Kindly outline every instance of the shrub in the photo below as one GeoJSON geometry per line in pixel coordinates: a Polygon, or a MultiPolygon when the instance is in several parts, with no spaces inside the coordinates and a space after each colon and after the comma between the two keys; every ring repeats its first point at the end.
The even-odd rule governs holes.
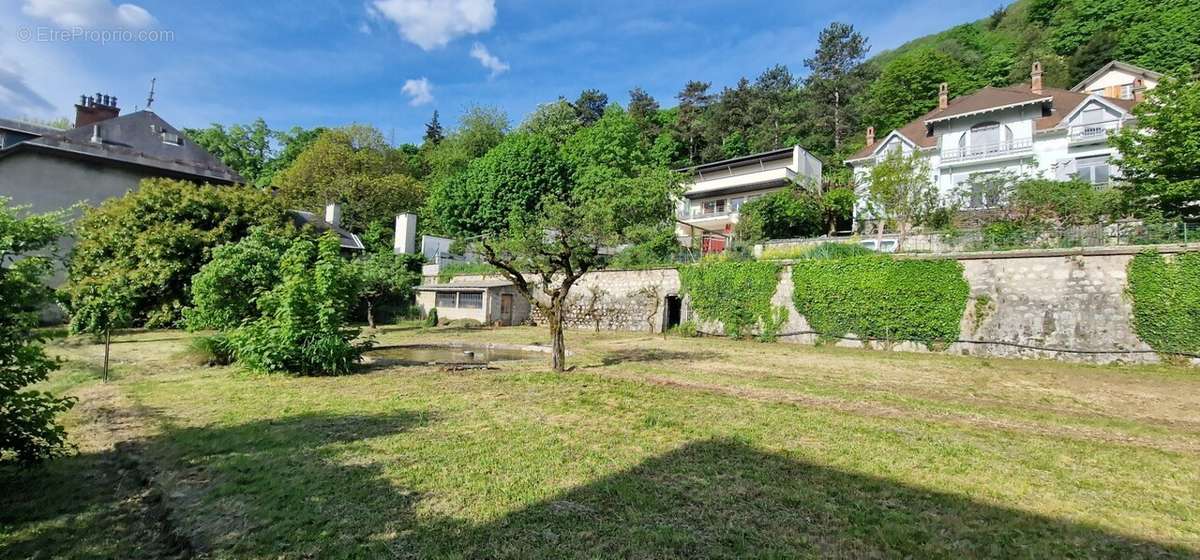
{"type": "Polygon", "coordinates": [[[825,232],[825,212],[820,198],[797,185],[790,188],[778,190],[742,205],[739,211],[739,221],[737,227],[737,235],[740,240],[751,243],[763,240],[814,237],[825,232]]]}
{"type": "Polygon", "coordinates": [[[425,326],[430,327],[436,327],[439,322],[437,308],[431,308],[425,320],[425,326]]]}
{"type": "Polygon", "coordinates": [[[330,232],[321,238],[318,245],[305,238],[296,239],[285,253],[280,264],[281,284],[257,300],[261,317],[230,333],[229,339],[238,360],[254,370],[311,375],[347,373],[372,342],[356,344],[351,341],[359,334],[357,330],[343,328],[347,310],[357,288],[351,267],[340,255],[339,241],[336,235],[330,232]]]}
{"type": "Polygon", "coordinates": [[[852,333],[860,337],[893,341],[910,340],[932,343],[954,341],[959,337],[961,319],[965,311],[969,290],[961,264],[951,260],[896,260],[886,256],[869,256],[830,260],[801,261],[793,265],[794,304],[814,330],[826,337],[840,337],[852,333]]]}
{"type": "Polygon", "coordinates": [[[12,460],[30,463],[65,453],[70,448],[63,428],[56,423],[56,416],[72,407],[76,399],[56,397],[41,391],[22,389],[47,379],[49,373],[58,368],[58,362],[46,355],[42,347],[43,335],[36,330],[40,311],[50,300],[50,292],[44,282],[51,270],[51,261],[42,253],[55,244],[64,231],[58,214],[22,216],[0,196],[0,326],[0,461],[12,460]]]}
{"type": "Polygon", "coordinates": [[[364,308],[368,326],[372,328],[376,328],[376,310],[384,306],[391,305],[408,305],[413,293],[413,287],[420,282],[420,268],[425,259],[422,255],[394,254],[390,252],[377,252],[354,261],[354,269],[360,283],[359,295],[361,304],[364,308]]]}
{"type": "Polygon", "coordinates": [[[856,243],[830,242],[782,248],[768,248],[763,251],[761,260],[814,260],[833,259],[859,256],[872,255],[872,251],[856,243]]]}
{"type": "Polygon", "coordinates": [[[223,333],[217,333],[209,336],[197,336],[190,341],[188,354],[195,358],[196,363],[211,366],[222,366],[232,364],[235,359],[234,350],[227,334],[223,333]]]}
{"type": "Polygon", "coordinates": [[[257,300],[280,283],[280,261],[292,242],[293,234],[285,230],[272,230],[260,227],[255,229],[243,240],[218,247],[213,250],[212,257],[192,279],[192,306],[183,311],[186,327],[190,330],[208,329],[229,330],[259,316],[257,300]]]}
{"type": "Polygon", "coordinates": [[[208,262],[215,247],[242,239],[254,226],[286,224],[286,214],[268,193],[246,187],[217,187],[164,179],[147,179],[135,190],[122,197],[107,200],[97,208],[87,210],[76,228],[76,242],[68,268],[69,282],[65,289],[70,301],[71,323],[74,332],[93,331],[108,320],[100,314],[127,317],[132,324],[159,327],[175,325],[188,301],[192,279],[204,263],[208,262]],[[122,291],[119,309],[98,309],[95,305],[112,305],[114,298],[91,296],[122,291]]]}
{"type": "Polygon", "coordinates": [[[695,322],[690,320],[688,321],[684,321],[670,329],[669,334],[686,338],[690,338],[699,336],[698,328],[695,322]]]}
{"type": "Polygon", "coordinates": [[[778,284],[779,265],[769,262],[741,261],[706,259],[697,264],[679,268],[679,273],[683,290],[690,298],[692,307],[702,319],[721,322],[727,335],[736,338],[750,336],[755,331],[764,338],[773,338],[779,328],[786,320],[786,307],[781,313],[771,305],[771,301],[778,284]]]}
{"type": "Polygon", "coordinates": [[[1128,265],[1128,284],[1127,291],[1133,303],[1133,325],[1138,337],[1155,350],[1162,352],[1200,353],[1200,253],[1187,253],[1179,255],[1171,263],[1155,251],[1151,250],[1135,256],[1128,265]]]}

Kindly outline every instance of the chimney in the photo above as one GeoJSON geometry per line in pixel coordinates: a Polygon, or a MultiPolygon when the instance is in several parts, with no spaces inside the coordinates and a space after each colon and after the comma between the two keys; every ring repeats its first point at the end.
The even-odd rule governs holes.
{"type": "Polygon", "coordinates": [[[948,108],[949,97],[948,94],[948,83],[944,82],[939,85],[939,109],[945,110],[944,109],[948,108]]]}
{"type": "Polygon", "coordinates": [[[1031,92],[1039,95],[1043,93],[1043,75],[1042,66],[1039,61],[1035,61],[1032,66],[1031,75],[1031,92]]]}
{"type": "Polygon", "coordinates": [[[869,147],[874,145],[875,141],[875,127],[871,126],[867,128],[866,135],[866,146],[869,147]]]}
{"type": "Polygon", "coordinates": [[[417,218],[415,214],[409,213],[397,215],[395,221],[394,250],[394,254],[412,254],[416,252],[416,226],[417,218]]]}
{"type": "Polygon", "coordinates": [[[1144,101],[1146,88],[1143,79],[1137,78],[1134,82],[1132,88],[1133,100],[1136,104],[1144,101]]]}
{"type": "Polygon", "coordinates": [[[336,227],[340,227],[341,225],[342,210],[340,204],[335,202],[333,202],[326,205],[324,221],[336,227]]]}
{"type": "Polygon", "coordinates": [[[75,127],[87,126],[117,117],[121,113],[116,103],[118,98],[98,93],[94,96],[81,95],[79,103],[75,105],[76,110],[75,127]]]}

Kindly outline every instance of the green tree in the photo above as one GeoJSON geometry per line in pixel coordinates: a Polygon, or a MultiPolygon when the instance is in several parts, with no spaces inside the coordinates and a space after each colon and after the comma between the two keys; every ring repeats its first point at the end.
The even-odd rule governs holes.
{"type": "MultiPolygon", "coordinates": [[[[625,176],[623,163],[617,162],[613,171],[590,170],[580,173],[564,160],[583,154],[611,153],[607,146],[592,146],[573,137],[564,144],[565,158],[547,138],[529,134],[515,134],[468,167],[467,171],[450,181],[447,188],[434,194],[433,206],[444,216],[448,232],[463,241],[469,240],[483,258],[495,267],[532,303],[548,324],[552,341],[552,366],[556,372],[565,370],[564,311],[570,289],[581,276],[608,261],[603,249],[624,243],[635,226],[669,223],[673,216],[672,197],[679,193],[675,176],[663,169],[635,169],[632,176],[625,176]],[[589,182],[586,189],[574,181],[575,175],[608,178],[602,183],[589,182]]],[[[609,135],[591,136],[588,128],[576,133],[602,143],[609,135]]],[[[624,130],[624,124],[610,129],[624,130]]]]}
{"type": "Polygon", "coordinates": [[[522,132],[545,136],[559,146],[575,133],[582,126],[574,107],[564,99],[560,98],[556,101],[539,105],[535,111],[522,123],[518,130],[522,132]]]}
{"type": "Polygon", "coordinates": [[[423,183],[414,177],[420,173],[414,168],[407,154],[388,145],[382,134],[372,127],[353,125],[345,128],[328,130],[301,154],[294,163],[277,177],[277,190],[282,201],[291,208],[317,211],[330,202],[344,203],[344,226],[360,231],[373,221],[389,222],[399,213],[417,211],[426,195],[423,183]]]}
{"type": "Polygon", "coordinates": [[[270,177],[269,168],[270,162],[275,156],[272,146],[272,140],[276,137],[276,133],[270,129],[261,117],[247,125],[235,124],[227,128],[215,123],[204,129],[184,129],[184,134],[239,174],[247,184],[259,187],[268,186],[270,177]]]}
{"type": "Polygon", "coordinates": [[[444,132],[439,120],[439,114],[437,110],[435,110],[429,123],[426,124],[425,133],[422,140],[427,144],[435,145],[441,142],[444,138],[444,132]]]}
{"type": "Polygon", "coordinates": [[[258,298],[259,318],[229,333],[229,343],[237,360],[255,371],[284,372],[303,375],[325,375],[346,373],[372,343],[353,343],[359,331],[345,328],[344,322],[349,308],[358,290],[357,279],[349,262],[340,255],[339,238],[330,231],[316,243],[305,237],[295,238],[280,261],[280,282],[274,289],[258,298]]]}
{"type": "Polygon", "coordinates": [[[214,248],[244,238],[253,227],[262,225],[279,227],[288,222],[287,214],[268,193],[248,187],[217,187],[164,179],[142,180],[138,189],[118,198],[108,199],[98,207],[87,210],[75,229],[76,242],[68,267],[69,281],[64,290],[70,301],[71,325],[75,332],[102,332],[114,317],[127,317],[130,324],[151,327],[175,325],[188,302],[192,278],[210,258],[214,248]],[[108,308],[115,300],[121,303],[110,315],[108,308]]]}
{"type": "Polygon", "coordinates": [[[951,97],[969,91],[975,83],[961,66],[949,55],[931,48],[925,48],[906,52],[887,62],[882,68],[878,77],[868,88],[865,101],[869,122],[882,132],[900,127],[937,106],[939,84],[948,82],[951,97]]]}
{"type": "Polygon", "coordinates": [[[806,93],[811,111],[811,120],[822,133],[832,139],[834,151],[840,149],[845,138],[850,132],[857,129],[859,119],[852,102],[864,91],[871,77],[868,66],[863,63],[870,48],[865,37],[848,24],[833,22],[819,34],[817,49],[812,58],[805,59],[805,66],[811,71],[805,82],[806,93]]]}
{"type": "Polygon", "coordinates": [[[1078,83],[1109,62],[1115,59],[1115,54],[1118,44],[1118,38],[1115,33],[1106,30],[1095,34],[1084,44],[1079,47],[1071,56],[1068,62],[1071,83],[1078,83]]]}
{"type": "Polygon", "coordinates": [[[819,197],[800,185],[793,185],[788,188],[778,190],[744,204],[740,209],[737,234],[740,239],[750,243],[773,239],[813,237],[824,233],[824,216],[819,197]]]}
{"type": "Polygon", "coordinates": [[[267,185],[275,185],[275,179],[282,171],[290,167],[300,155],[312,145],[328,128],[318,127],[310,129],[305,129],[301,127],[294,127],[287,132],[276,132],[276,139],[280,147],[275,157],[268,163],[266,175],[263,179],[267,185]]]}
{"type": "Polygon", "coordinates": [[[53,299],[45,281],[52,269],[51,259],[45,255],[64,233],[61,214],[23,215],[24,209],[11,207],[7,199],[0,197],[0,461],[16,461],[30,463],[62,454],[69,449],[65,431],[56,421],[56,416],[74,405],[75,399],[58,397],[42,391],[25,389],[29,386],[46,380],[50,372],[58,368],[58,362],[46,355],[41,344],[44,340],[36,329],[40,311],[53,299]]]}
{"type": "Polygon", "coordinates": [[[469,162],[481,156],[501,141],[508,132],[509,124],[507,116],[500,110],[495,108],[475,106],[468,109],[460,119],[457,129],[437,145],[425,150],[424,155],[429,171],[428,183],[433,185],[465,170],[469,162]]]}
{"type": "Polygon", "coordinates": [[[249,235],[238,242],[222,245],[213,249],[211,260],[202,266],[191,282],[192,305],[182,313],[188,330],[213,329],[227,331],[241,326],[244,322],[258,317],[258,300],[277,286],[280,281],[280,261],[296,235],[291,229],[257,227],[249,235]]]}
{"type": "Polygon", "coordinates": [[[1133,112],[1137,118],[1139,128],[1123,128],[1110,139],[1113,146],[1120,150],[1122,157],[1119,163],[1125,181],[1120,187],[1127,208],[1136,215],[1192,218],[1200,215],[1200,146],[1200,83],[1196,80],[1191,67],[1185,67],[1166,77],[1147,96],[1146,101],[1134,107],[1133,112]]]}
{"type": "Polygon", "coordinates": [[[899,235],[896,249],[900,250],[908,234],[913,227],[923,223],[930,218],[940,205],[937,188],[931,179],[928,160],[917,150],[906,154],[901,150],[893,150],[884,160],[872,166],[868,179],[868,193],[866,208],[869,215],[876,222],[877,234],[881,237],[888,221],[894,221],[897,225],[899,235]]]}
{"type": "Polygon", "coordinates": [[[679,102],[674,129],[675,135],[683,145],[688,161],[696,165],[703,163],[702,155],[706,147],[707,119],[713,97],[708,91],[711,84],[707,82],[689,81],[677,97],[679,102]]]}
{"type": "Polygon", "coordinates": [[[407,304],[412,297],[413,289],[420,281],[420,266],[423,262],[422,255],[399,255],[388,252],[377,252],[354,261],[355,272],[360,284],[359,296],[365,308],[367,324],[371,329],[376,328],[376,312],[379,307],[388,303],[402,303],[407,304]]]}
{"type": "Polygon", "coordinates": [[[654,143],[655,139],[662,131],[662,125],[659,114],[660,106],[656,99],[638,86],[629,91],[629,98],[628,112],[641,131],[644,142],[648,145],[654,143]]]}
{"type": "Polygon", "coordinates": [[[580,123],[584,127],[589,126],[601,118],[608,104],[608,96],[604,93],[597,89],[585,89],[580,94],[573,105],[580,123]]]}

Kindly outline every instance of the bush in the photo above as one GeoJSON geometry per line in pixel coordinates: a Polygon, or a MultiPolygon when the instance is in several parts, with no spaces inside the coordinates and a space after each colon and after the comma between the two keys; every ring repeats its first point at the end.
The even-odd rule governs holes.
{"type": "Polygon", "coordinates": [[[869,256],[830,260],[801,261],[793,265],[794,304],[814,330],[829,338],[840,337],[852,333],[860,337],[893,341],[914,340],[932,343],[957,341],[969,291],[961,263],[950,260],[896,260],[886,256],[869,256]]]}
{"type": "Polygon", "coordinates": [[[825,233],[825,211],[819,198],[797,185],[790,188],[781,189],[741,205],[737,233],[739,240],[751,243],[763,240],[813,237],[825,233]]]}
{"type": "Polygon", "coordinates": [[[695,321],[685,321],[673,327],[669,330],[669,334],[687,338],[691,338],[699,336],[699,331],[695,321]]]}
{"type": "Polygon", "coordinates": [[[761,260],[822,260],[871,255],[872,251],[856,243],[840,242],[823,242],[823,243],[782,248],[767,248],[762,252],[761,260]]]}
{"type": "Polygon", "coordinates": [[[74,332],[100,332],[112,316],[126,317],[130,324],[151,327],[172,326],[180,320],[182,310],[188,302],[192,279],[218,246],[240,240],[256,225],[280,226],[286,223],[286,214],[269,194],[247,187],[216,187],[166,179],[147,179],[135,190],[122,197],[107,200],[97,208],[87,210],[76,228],[76,242],[68,268],[69,282],[65,289],[70,301],[71,325],[74,332]],[[119,308],[108,308],[119,302],[119,308]]]}
{"type": "Polygon", "coordinates": [[[290,246],[295,235],[288,230],[274,230],[259,227],[255,229],[243,240],[218,247],[213,250],[212,257],[192,279],[192,306],[183,311],[186,327],[190,330],[210,329],[229,330],[241,326],[245,321],[257,318],[259,314],[256,304],[258,299],[276,287],[280,281],[280,262],[285,252],[290,246]]]}
{"type": "Polygon", "coordinates": [[[437,308],[431,308],[425,320],[425,327],[436,327],[439,322],[437,308]]]}
{"type": "Polygon", "coordinates": [[[702,319],[721,322],[727,335],[734,338],[750,336],[755,330],[762,339],[772,339],[786,320],[786,308],[777,309],[770,303],[778,285],[779,265],[769,262],[718,260],[702,260],[699,264],[679,268],[679,273],[683,290],[690,298],[692,307],[702,319]]]}
{"type": "Polygon", "coordinates": [[[42,253],[54,246],[64,230],[58,215],[37,215],[23,217],[0,196],[0,326],[0,461],[34,462],[65,453],[70,448],[63,428],[56,423],[56,416],[72,407],[76,399],[56,397],[44,392],[23,388],[46,380],[50,372],[58,369],[58,362],[46,355],[42,347],[43,335],[36,330],[40,311],[52,299],[44,281],[51,271],[51,261],[42,253]]]}
{"type": "Polygon", "coordinates": [[[305,238],[296,239],[285,253],[280,264],[281,284],[257,300],[261,318],[229,333],[229,339],[238,361],[255,370],[310,375],[347,373],[372,342],[356,344],[351,341],[359,334],[357,330],[343,328],[346,314],[357,287],[350,265],[340,256],[339,239],[330,231],[316,244],[305,238]]]}
{"type": "Polygon", "coordinates": [[[222,366],[232,364],[235,359],[234,350],[228,336],[223,332],[207,336],[200,336],[193,338],[189,345],[189,354],[194,357],[196,362],[202,365],[215,366],[222,366]]]}
{"type": "Polygon", "coordinates": [[[1176,256],[1173,262],[1168,262],[1164,256],[1152,250],[1135,255],[1128,266],[1128,284],[1127,291],[1133,303],[1133,325],[1138,337],[1155,350],[1162,352],[1200,353],[1200,253],[1187,253],[1176,256]]]}
{"type": "Polygon", "coordinates": [[[673,227],[643,226],[629,236],[640,241],[620,251],[609,263],[609,268],[622,269],[631,269],[644,268],[671,264],[682,249],[673,227]]]}
{"type": "Polygon", "coordinates": [[[387,307],[403,305],[406,309],[412,298],[413,288],[421,281],[420,268],[424,260],[423,255],[395,254],[389,251],[374,253],[354,261],[354,274],[358,277],[360,284],[360,311],[364,311],[368,325],[372,328],[376,328],[376,310],[387,307]]]}

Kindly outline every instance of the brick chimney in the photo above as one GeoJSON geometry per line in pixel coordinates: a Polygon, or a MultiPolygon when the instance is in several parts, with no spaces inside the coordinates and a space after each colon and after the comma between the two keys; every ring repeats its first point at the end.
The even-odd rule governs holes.
{"type": "Polygon", "coordinates": [[[90,125],[117,117],[120,113],[117,103],[117,97],[98,93],[93,96],[81,95],[79,103],[75,105],[76,110],[75,127],[80,127],[90,125]]]}
{"type": "Polygon", "coordinates": [[[866,146],[870,147],[874,145],[875,141],[875,129],[872,125],[866,129],[866,146]]]}
{"type": "Polygon", "coordinates": [[[944,109],[948,108],[949,97],[948,94],[948,83],[944,82],[939,85],[939,109],[944,109]]]}
{"type": "Polygon", "coordinates": [[[1039,95],[1043,93],[1043,75],[1042,66],[1039,61],[1035,61],[1032,66],[1031,75],[1031,92],[1039,95]]]}
{"type": "Polygon", "coordinates": [[[1144,101],[1146,88],[1143,79],[1137,78],[1134,82],[1132,88],[1133,100],[1136,104],[1144,101]]]}

